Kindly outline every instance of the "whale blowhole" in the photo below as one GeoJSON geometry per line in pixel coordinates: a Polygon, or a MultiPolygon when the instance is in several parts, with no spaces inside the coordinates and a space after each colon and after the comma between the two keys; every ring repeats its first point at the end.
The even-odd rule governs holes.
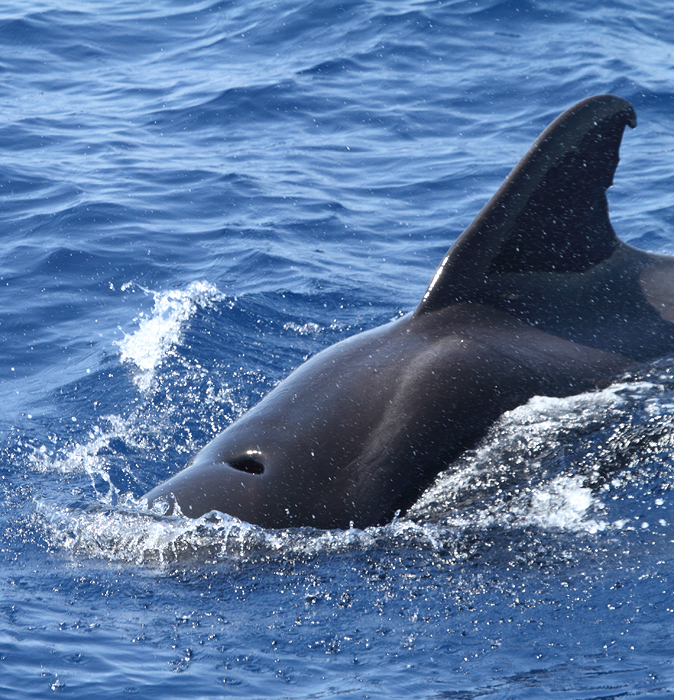
{"type": "Polygon", "coordinates": [[[264,464],[253,456],[245,455],[241,457],[227,462],[231,467],[239,471],[251,474],[262,475],[265,470],[264,464]]]}

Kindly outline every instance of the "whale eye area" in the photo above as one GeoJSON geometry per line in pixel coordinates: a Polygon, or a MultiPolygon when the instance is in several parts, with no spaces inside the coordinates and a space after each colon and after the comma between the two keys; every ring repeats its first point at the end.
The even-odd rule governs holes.
{"type": "Polygon", "coordinates": [[[265,469],[263,464],[257,459],[248,455],[232,460],[228,460],[228,464],[235,469],[242,472],[259,475],[263,474],[265,469]]]}

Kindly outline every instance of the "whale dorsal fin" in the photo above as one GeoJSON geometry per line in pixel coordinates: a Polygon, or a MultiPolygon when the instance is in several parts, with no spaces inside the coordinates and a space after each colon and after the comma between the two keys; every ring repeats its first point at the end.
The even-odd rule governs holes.
{"type": "Polygon", "coordinates": [[[599,95],[581,101],[563,113],[542,133],[496,193],[450,249],[439,267],[416,312],[423,313],[454,303],[478,298],[491,276],[512,273],[539,272],[582,272],[610,256],[619,242],[609,221],[606,191],[612,184],[619,159],[619,149],[625,125],[636,127],[636,114],[631,104],[622,98],[610,95],[599,95]]]}

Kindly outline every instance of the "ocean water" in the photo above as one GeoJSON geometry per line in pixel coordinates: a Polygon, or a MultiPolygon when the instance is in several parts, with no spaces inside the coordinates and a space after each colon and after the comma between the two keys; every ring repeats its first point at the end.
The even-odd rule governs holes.
{"type": "Polygon", "coordinates": [[[615,185],[609,193],[613,225],[622,239],[646,250],[674,254],[674,8],[664,0],[588,2],[543,0],[335,1],[68,2],[24,1],[0,6],[0,401],[0,698],[151,698],[597,698],[674,696],[674,358],[664,358],[598,392],[562,399],[539,397],[502,417],[481,444],[442,473],[409,514],[384,527],[338,531],[260,529],[225,516],[205,521],[149,517],[137,501],[309,356],[343,338],[396,317],[416,306],[442,256],[546,125],[564,109],[590,94],[613,92],[633,102],[640,124],[625,134],[615,185]]]}

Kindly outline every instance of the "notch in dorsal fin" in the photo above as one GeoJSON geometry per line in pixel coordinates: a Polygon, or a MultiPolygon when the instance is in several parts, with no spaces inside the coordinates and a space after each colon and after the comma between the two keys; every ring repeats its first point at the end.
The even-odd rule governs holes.
{"type": "Polygon", "coordinates": [[[528,152],[508,176],[501,187],[450,249],[439,267],[416,312],[424,313],[453,303],[477,298],[492,275],[531,272],[581,272],[609,257],[619,242],[609,221],[606,191],[612,184],[619,159],[619,148],[625,126],[636,127],[636,115],[631,103],[610,94],[586,98],[563,113],[540,135],[528,152]]]}

